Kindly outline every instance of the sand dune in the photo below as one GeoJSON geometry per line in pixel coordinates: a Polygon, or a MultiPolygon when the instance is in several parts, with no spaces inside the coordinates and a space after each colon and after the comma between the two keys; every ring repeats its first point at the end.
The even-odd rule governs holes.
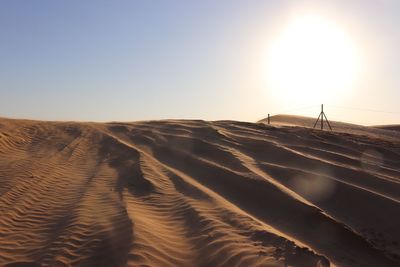
{"type": "Polygon", "coordinates": [[[374,126],[377,128],[383,129],[387,130],[400,131],[400,125],[381,125],[379,126],[374,126]]]}
{"type": "MultiPolygon", "coordinates": [[[[358,135],[365,135],[369,137],[374,137],[378,139],[383,139],[387,140],[396,141],[400,139],[400,131],[399,133],[400,126],[396,125],[388,125],[376,126],[372,127],[334,121],[329,120],[330,124],[335,132],[348,133],[358,135]]],[[[271,117],[272,125],[279,126],[297,126],[309,128],[312,128],[316,122],[316,118],[292,115],[276,115],[271,117]]],[[[268,119],[258,121],[262,123],[266,123],[268,119]]],[[[324,124],[324,128],[327,129],[329,128],[326,122],[324,124]]],[[[320,129],[320,122],[317,123],[316,128],[320,129]]]]}
{"type": "Polygon", "coordinates": [[[394,131],[347,125],[336,132],[323,132],[302,127],[281,126],[285,124],[299,125],[298,121],[281,117],[282,123],[270,126],[264,124],[229,121],[214,122],[174,120],[125,123],[103,123],[48,122],[0,119],[0,266],[228,266],[305,266],[400,266],[400,140],[394,131]]]}

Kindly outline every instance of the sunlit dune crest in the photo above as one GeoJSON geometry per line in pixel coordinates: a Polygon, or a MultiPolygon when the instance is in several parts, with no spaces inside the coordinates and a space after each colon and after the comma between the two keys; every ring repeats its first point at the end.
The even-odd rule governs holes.
{"type": "Polygon", "coordinates": [[[379,133],[392,131],[371,128],[371,136],[363,127],[363,132],[351,131],[332,132],[283,125],[283,120],[294,125],[299,121],[289,117],[281,117],[281,124],[249,123],[233,121],[168,120],[127,123],[90,123],[33,121],[0,119],[0,266],[249,266],[398,266],[400,262],[400,145],[399,141],[379,133]]]}

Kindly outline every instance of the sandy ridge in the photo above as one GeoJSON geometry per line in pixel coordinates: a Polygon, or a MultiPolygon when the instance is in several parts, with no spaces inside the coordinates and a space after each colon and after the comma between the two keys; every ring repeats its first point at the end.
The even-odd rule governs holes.
{"type": "Polygon", "coordinates": [[[11,266],[73,266],[250,266],[330,266],[397,266],[400,262],[400,203],[400,143],[373,135],[358,136],[353,133],[324,133],[303,128],[265,126],[261,124],[227,121],[212,122],[175,120],[131,123],[107,123],[46,122],[0,119],[0,265],[11,266]]]}

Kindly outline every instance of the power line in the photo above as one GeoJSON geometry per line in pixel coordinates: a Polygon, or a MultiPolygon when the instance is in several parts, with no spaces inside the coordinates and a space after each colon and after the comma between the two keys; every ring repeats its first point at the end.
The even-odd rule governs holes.
{"type": "MultiPolygon", "coordinates": [[[[270,118],[272,116],[282,114],[288,113],[296,111],[308,109],[317,107],[320,105],[310,105],[312,106],[308,106],[298,107],[293,109],[285,110],[269,114],[267,118],[270,118]]],[[[259,120],[265,119],[265,117],[264,117],[259,120]]]]}
{"type": "MultiPolygon", "coordinates": [[[[369,109],[356,107],[352,107],[340,106],[333,105],[327,104],[329,105],[324,105],[332,108],[340,109],[355,110],[362,111],[379,113],[394,114],[400,114],[400,112],[396,111],[379,110],[373,109],[369,109]]],[[[293,109],[283,110],[279,112],[272,113],[271,115],[285,114],[297,111],[304,110],[317,107],[320,105],[312,105],[310,106],[306,106],[294,108],[293,109]]],[[[270,114],[268,114],[268,118],[270,118],[270,114]]],[[[265,118],[264,116],[263,120],[265,118]]]]}
{"type": "Polygon", "coordinates": [[[320,105],[313,105],[309,106],[305,106],[292,109],[280,111],[281,112],[276,112],[273,114],[282,114],[296,111],[308,109],[317,107],[320,105]]]}
{"type": "MultiPolygon", "coordinates": [[[[269,115],[270,115],[269,117],[276,115],[288,113],[296,111],[308,109],[317,107],[320,105],[313,105],[311,106],[299,107],[292,109],[283,110],[281,111],[268,114],[269,115]]],[[[263,117],[259,120],[261,120],[265,119],[265,117],[263,117]]]]}
{"type": "Polygon", "coordinates": [[[331,105],[327,104],[329,105],[325,105],[333,108],[346,109],[353,110],[366,111],[380,113],[396,114],[400,114],[400,112],[393,111],[389,111],[379,110],[369,109],[354,107],[349,107],[339,106],[331,105]]]}

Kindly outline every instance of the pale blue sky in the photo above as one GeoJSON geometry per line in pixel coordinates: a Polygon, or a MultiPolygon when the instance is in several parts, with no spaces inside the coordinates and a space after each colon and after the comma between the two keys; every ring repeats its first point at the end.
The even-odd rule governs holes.
{"type": "MultiPolygon", "coordinates": [[[[362,80],[351,94],[339,100],[331,101],[332,109],[326,112],[332,119],[369,124],[400,123],[400,1],[381,0],[369,1],[210,1],[108,1],[0,0],[0,116],[7,117],[51,120],[126,121],[174,118],[190,118],[211,120],[228,119],[255,121],[270,114],[305,106],[311,103],[292,101],[288,104],[274,99],[265,81],[266,50],[285,26],[285,21],[299,10],[309,9],[338,23],[354,40],[363,55],[364,70],[362,80]],[[399,112],[395,113],[366,113],[337,109],[334,105],[399,112]]],[[[311,109],[292,112],[307,115],[318,115],[318,107],[311,109]]]]}

